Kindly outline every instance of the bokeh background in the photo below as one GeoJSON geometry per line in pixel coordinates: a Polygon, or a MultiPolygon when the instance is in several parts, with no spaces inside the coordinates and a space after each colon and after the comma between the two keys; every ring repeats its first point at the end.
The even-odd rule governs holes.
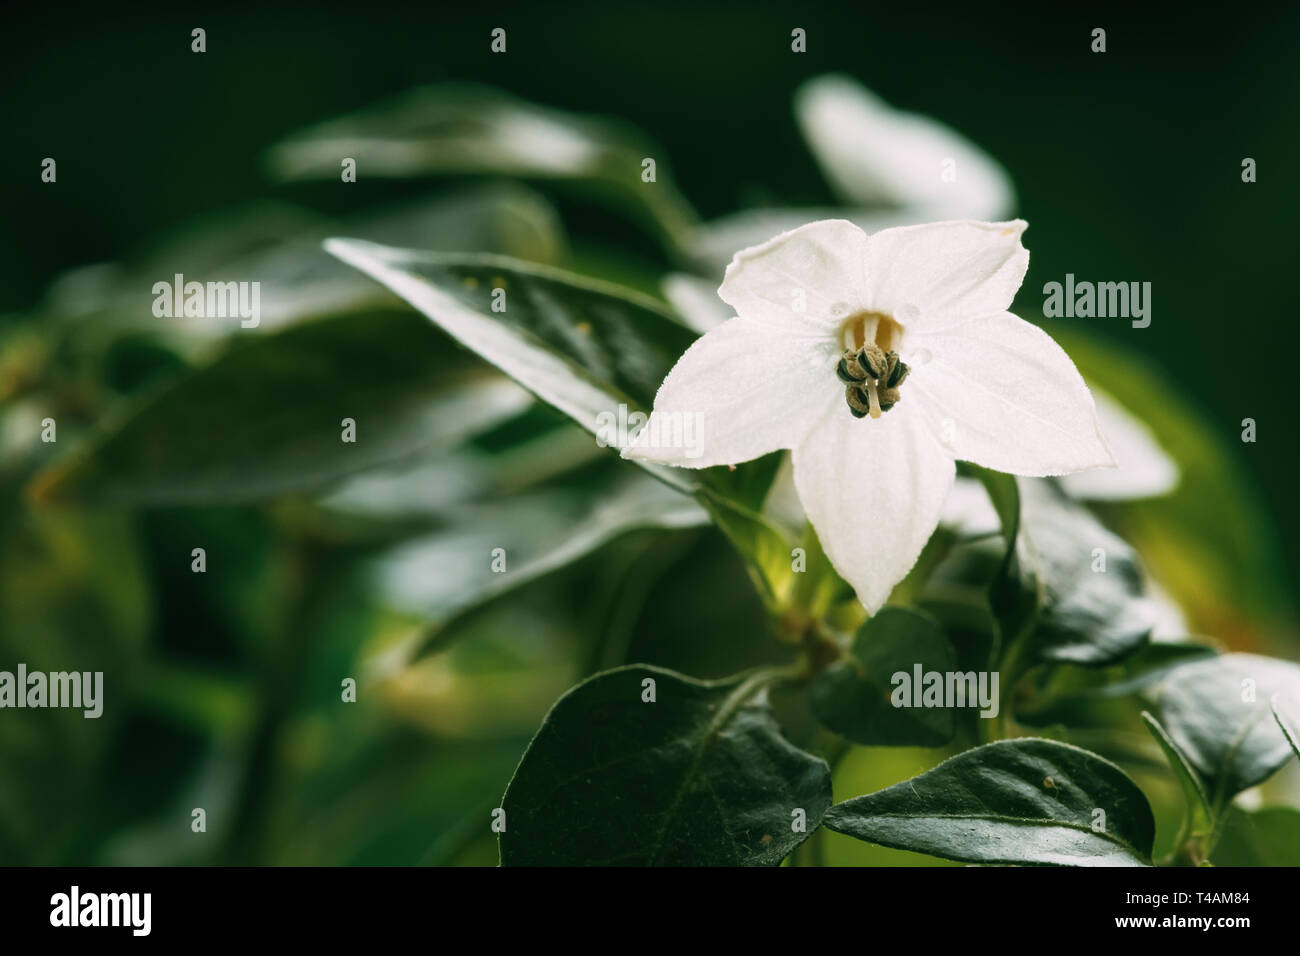
{"type": "MultiPolygon", "coordinates": [[[[1135,414],[1160,418],[1171,395],[1210,445],[1253,514],[1210,492],[1183,497],[1181,523],[1202,529],[1208,551],[1221,536],[1248,534],[1250,563],[1217,594],[1216,638],[1235,648],[1297,657],[1290,596],[1300,575],[1300,498],[1294,492],[1295,223],[1300,215],[1294,172],[1300,141],[1300,74],[1294,68],[1300,9],[1207,12],[907,10],[881,5],[666,3],[647,5],[503,5],[467,10],[379,3],[202,11],[7,10],[0,51],[8,73],[0,120],[4,129],[0,309],[10,326],[39,309],[52,279],[76,266],[141,259],[171,232],[264,198],[340,217],[453,187],[360,177],[358,184],[276,184],[266,176],[265,150],[287,134],[428,82],[481,81],[550,107],[623,118],[652,138],[681,190],[706,220],[753,206],[834,204],[789,109],[797,85],[820,72],[848,72],[896,106],[940,118],[994,156],[1013,176],[1032,264],[1017,306],[1032,317],[1048,280],[1151,281],[1154,319],[1146,330],[1115,319],[1056,319],[1046,329],[1124,350],[1153,381],[1135,414]],[[492,56],[487,33],[506,26],[510,52],[492,56]],[[58,158],[57,186],[38,181],[42,157],[58,158]],[[1108,53],[1089,53],[1089,32],[1107,28],[1108,53]],[[192,27],[207,29],[208,53],[189,52],[192,27]],[[808,30],[808,53],[789,52],[794,26],[808,30]],[[1241,183],[1242,158],[1258,160],[1259,182],[1241,183]],[[1258,422],[1258,442],[1240,442],[1244,417],[1258,422]]],[[[454,652],[389,681],[349,712],[337,706],[338,679],[411,622],[378,604],[353,573],[358,548],[287,541],[283,507],[96,511],[33,520],[16,471],[6,479],[2,668],[21,660],[103,671],[127,699],[95,723],[70,714],[0,715],[0,863],[495,863],[495,845],[485,823],[541,714],[574,679],[615,652],[600,642],[616,631],[621,655],[712,677],[767,657],[761,612],[727,543],[713,530],[637,533],[477,614],[454,652]],[[200,538],[229,557],[219,574],[191,575],[188,550],[200,538]],[[207,808],[208,833],[191,833],[191,808],[207,808]]],[[[568,265],[653,292],[669,263],[653,239],[587,196],[549,191],[569,240],[568,265]]],[[[934,754],[876,750],[847,763],[836,790],[881,787],[934,762],[934,754]]],[[[173,367],[157,356],[116,367],[123,395],[173,367]]],[[[832,862],[934,862],[834,841],[832,862]]],[[[488,454],[514,441],[508,429],[479,440],[488,454]]],[[[105,411],[92,393],[81,413],[91,421],[105,411]]]]}

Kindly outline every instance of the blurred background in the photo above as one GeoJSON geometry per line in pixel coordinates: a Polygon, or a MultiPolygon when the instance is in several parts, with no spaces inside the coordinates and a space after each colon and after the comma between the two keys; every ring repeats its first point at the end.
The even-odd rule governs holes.
{"type": "MultiPolygon", "coordinates": [[[[1043,283],[1065,278],[1152,283],[1151,327],[1110,319],[1044,320],[1086,373],[1149,425],[1183,472],[1177,495],[1101,507],[1103,517],[1129,537],[1195,632],[1234,648],[1297,658],[1292,597],[1300,572],[1300,501],[1293,491],[1294,226],[1300,205],[1291,170],[1300,140],[1300,75],[1294,67],[1300,8],[1176,16],[1161,11],[937,12],[859,5],[667,2],[641,6],[494,5],[489,12],[368,4],[204,12],[7,11],[0,56],[7,66],[0,315],[5,327],[0,668],[103,670],[109,698],[98,722],[71,711],[0,713],[0,863],[495,864],[488,816],[547,706],[581,675],[628,659],[656,663],[706,678],[779,656],[742,566],[718,532],[694,522],[625,521],[552,574],[544,559],[563,529],[591,519],[586,502],[623,480],[611,461],[556,415],[502,392],[496,414],[441,436],[438,449],[402,446],[410,467],[381,469],[373,484],[334,475],[323,489],[142,506],[121,488],[87,508],[33,506],[22,491],[38,471],[166,384],[208,367],[224,345],[108,331],[124,302],[149,326],[147,286],[190,264],[301,237],[299,272],[310,275],[321,235],[365,233],[368,227],[418,248],[485,249],[557,264],[659,295],[662,276],[683,266],[649,228],[599,196],[555,181],[429,177],[289,182],[267,152],[287,136],[426,84],[470,80],[570,113],[614,117],[643,134],[660,168],[705,222],[749,208],[837,205],[797,125],[791,102],[804,80],[831,71],[855,77],[895,107],[932,116],[974,142],[1010,173],[1032,260],[1016,311],[1037,320],[1043,283]],[[532,530],[540,567],[534,581],[500,596],[460,565],[473,535],[491,541],[494,521],[532,530]],[[449,649],[411,663],[393,651],[433,620],[449,649]],[[47,411],[59,418],[58,446],[35,448],[31,423],[47,411]],[[341,680],[359,680],[357,704],[340,704],[341,680]],[[507,28],[507,53],[489,52],[491,28],[507,28]],[[1107,53],[1089,52],[1091,29],[1107,29],[1107,53]],[[38,178],[45,156],[58,159],[56,185],[38,178]],[[207,53],[190,53],[192,28],[207,30],[207,53]],[[792,28],[807,30],[807,53],[790,53],[792,28]],[[1241,182],[1242,158],[1258,161],[1258,183],[1241,182]],[[203,545],[209,570],[193,574],[190,549],[203,545]],[[1258,442],[1241,442],[1242,419],[1256,419],[1258,442]],[[192,832],[192,809],[202,807],[208,830],[192,832]]],[[[484,384],[483,366],[390,299],[365,304],[429,363],[407,370],[410,379],[484,384]]],[[[894,782],[935,763],[935,751],[857,750],[836,775],[837,799],[894,782]]],[[[934,863],[933,859],[832,839],[830,862],[934,863]]],[[[329,317],[297,347],[367,361],[329,317]]],[[[199,382],[194,393],[239,398],[246,372],[236,365],[199,382]]],[[[330,397],[284,386],[276,406],[299,407],[330,397]]],[[[285,450],[285,468],[312,468],[312,447],[285,450]]],[[[147,485],[152,465],[145,456],[131,474],[147,485]]],[[[242,408],[257,419],[264,391],[242,408]]]]}

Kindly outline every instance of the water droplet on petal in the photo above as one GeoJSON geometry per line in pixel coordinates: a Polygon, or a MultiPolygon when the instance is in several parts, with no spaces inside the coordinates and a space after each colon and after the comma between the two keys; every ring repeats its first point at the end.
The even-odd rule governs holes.
{"type": "Polygon", "coordinates": [[[848,314],[850,307],[846,302],[837,302],[831,305],[830,309],[832,316],[839,318],[848,314]]]}
{"type": "Polygon", "coordinates": [[[926,348],[918,348],[908,357],[907,361],[914,366],[922,366],[928,364],[933,358],[931,351],[926,348]]]}
{"type": "Polygon", "coordinates": [[[905,304],[899,311],[898,317],[901,322],[905,323],[913,321],[919,318],[920,314],[919,308],[913,304],[905,304]]]}

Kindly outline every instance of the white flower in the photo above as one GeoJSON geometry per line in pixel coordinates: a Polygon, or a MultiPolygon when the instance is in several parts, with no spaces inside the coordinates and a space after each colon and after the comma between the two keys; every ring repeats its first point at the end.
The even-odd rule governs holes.
{"type": "Polygon", "coordinates": [[[1069,358],[1045,333],[1007,311],[1026,271],[1028,254],[1019,240],[1026,223],[947,222],[885,230],[870,237],[847,220],[810,223],[735,256],[718,293],[738,314],[696,340],[670,371],[656,397],[652,419],[699,421],[701,438],[692,449],[629,447],[622,454],[692,468],[744,462],[778,449],[791,449],[797,494],[830,559],[872,613],[910,569],[938,521],[960,458],[1015,475],[1048,476],[1115,464],[1099,431],[1093,399],[1069,358]]]}

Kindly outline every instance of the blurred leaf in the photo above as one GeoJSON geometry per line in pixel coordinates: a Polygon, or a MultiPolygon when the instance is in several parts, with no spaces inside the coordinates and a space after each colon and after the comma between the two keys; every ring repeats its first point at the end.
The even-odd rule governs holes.
{"type": "Polygon", "coordinates": [[[506,827],[500,838],[502,865],[777,865],[816,828],[832,798],[827,763],[792,746],[782,736],[761,692],[764,676],[710,683],[638,664],[596,675],[561,698],[546,718],[515,773],[503,801],[506,827]],[[654,681],[655,701],[644,702],[645,680],[654,681]],[[796,831],[797,811],[804,811],[807,831],[796,831]]]}
{"type": "Polygon", "coordinates": [[[281,180],[339,180],[343,157],[355,159],[358,178],[408,178],[449,175],[502,176],[547,180],[567,180],[590,188],[645,217],[665,242],[676,249],[694,221],[694,213],[672,184],[662,152],[622,122],[578,116],[531,103],[490,87],[456,83],[413,90],[393,99],[297,133],[274,145],[266,157],[272,175],[281,180]],[[655,182],[642,181],[644,158],[656,158],[655,182]]]}
{"type": "Polygon", "coordinates": [[[40,472],[30,489],[38,501],[81,501],[120,507],[245,502],[323,487],[344,476],[442,444],[447,445],[526,406],[528,397],[509,381],[468,373],[442,337],[417,317],[404,313],[345,315],[254,338],[205,367],[147,397],[124,419],[86,447],[40,472]],[[342,442],[344,417],[356,422],[356,442],[342,442]]]}
{"type": "Polygon", "coordinates": [[[392,308],[398,300],[326,253],[319,244],[328,235],[342,231],[367,240],[413,245],[441,251],[500,253],[539,262],[557,262],[565,253],[564,231],[552,206],[537,193],[517,184],[488,184],[469,189],[414,200],[336,220],[280,203],[257,202],[197,220],[154,241],[148,250],[123,266],[97,266],[75,270],[56,279],[43,304],[43,314],[75,331],[77,348],[108,353],[122,336],[132,336],[142,348],[151,336],[198,360],[209,348],[247,333],[234,318],[159,318],[153,314],[154,284],[183,275],[186,282],[259,282],[259,330],[267,331],[312,317],[392,308]]]}
{"type": "Polygon", "coordinates": [[[98,806],[104,795],[102,776],[110,766],[114,735],[126,720],[130,697],[136,685],[151,621],[148,584],[131,524],[125,515],[33,512],[9,506],[0,515],[0,669],[14,674],[21,663],[30,673],[80,672],[94,683],[93,673],[103,674],[98,690],[99,717],[89,717],[86,706],[3,711],[0,727],[0,860],[9,865],[62,865],[85,861],[78,848],[100,836],[101,816],[84,812],[89,801],[98,806]]]}
{"type": "Polygon", "coordinates": [[[349,478],[317,502],[326,513],[391,527],[395,533],[406,534],[432,519],[445,519],[466,502],[483,501],[514,494],[598,462],[608,463],[608,456],[587,436],[565,423],[559,427],[541,430],[509,447],[495,451],[480,450],[470,443],[451,450],[439,449],[412,459],[383,466],[349,478]]]}
{"type": "MultiPolygon", "coordinates": [[[[956,656],[951,644],[932,618],[903,607],[885,606],[862,626],[855,639],[851,654],[816,675],[809,689],[812,711],[827,728],[861,745],[939,747],[953,738],[956,722],[954,709],[944,706],[911,707],[913,693],[920,695],[923,687],[912,685],[918,665],[923,675],[933,671],[945,676],[956,671],[956,656]],[[907,676],[906,707],[896,707],[891,698],[896,691],[892,676],[901,672],[907,676]]],[[[977,704],[976,696],[966,706],[977,704]]]]}
{"type": "Polygon", "coordinates": [[[1148,692],[1169,735],[1204,780],[1212,808],[1218,813],[1234,795],[1265,780],[1292,756],[1289,742],[1273,717],[1269,699],[1276,695],[1282,707],[1300,707],[1300,664],[1247,654],[1229,654],[1177,667],[1148,692]]]}
{"type": "Polygon", "coordinates": [[[1141,554],[1150,571],[1188,613],[1195,631],[1214,635],[1238,647],[1260,629],[1283,630],[1294,611],[1294,600],[1281,574],[1282,562],[1276,527],[1242,469],[1240,451],[1235,453],[1206,426],[1207,414],[1185,401],[1161,372],[1146,359],[1055,325],[1051,331],[1090,382],[1095,381],[1147,426],[1177,463],[1182,477],[1173,494],[1144,501],[1109,505],[1106,517],[1141,554]]]}
{"type": "Polygon", "coordinates": [[[1144,723],[1161,749],[1166,758],[1183,794],[1187,819],[1187,833],[1199,835],[1208,834],[1213,829],[1216,813],[1210,802],[1203,781],[1184,753],[1172,739],[1162,725],[1148,711],[1143,711],[1141,716],[1144,723]]]}
{"type": "Polygon", "coordinates": [[[1212,855],[1214,865],[1222,867],[1262,866],[1271,867],[1281,866],[1294,867],[1300,862],[1300,810],[1291,807],[1277,806],[1248,810],[1234,806],[1229,809],[1220,838],[1212,855]]]}
{"type": "Polygon", "coordinates": [[[690,499],[635,471],[617,469],[606,472],[600,485],[582,488],[546,488],[498,501],[461,507],[456,522],[432,535],[410,541],[380,555],[367,568],[378,598],[390,607],[431,621],[428,625],[395,646],[387,649],[373,662],[384,673],[444,646],[452,620],[544,575],[583,558],[615,538],[638,528],[689,528],[708,523],[706,513],[690,499]]]}
{"type": "Polygon", "coordinates": [[[995,742],[969,750],[908,781],[833,806],[823,820],[830,829],[875,843],[973,863],[1103,866],[1148,866],[1156,829],[1150,807],[1140,790],[1117,766],[1084,750],[1054,741],[1028,738],[995,742]],[[1105,823],[1099,831],[1093,827],[1102,818],[1105,823]]]}

